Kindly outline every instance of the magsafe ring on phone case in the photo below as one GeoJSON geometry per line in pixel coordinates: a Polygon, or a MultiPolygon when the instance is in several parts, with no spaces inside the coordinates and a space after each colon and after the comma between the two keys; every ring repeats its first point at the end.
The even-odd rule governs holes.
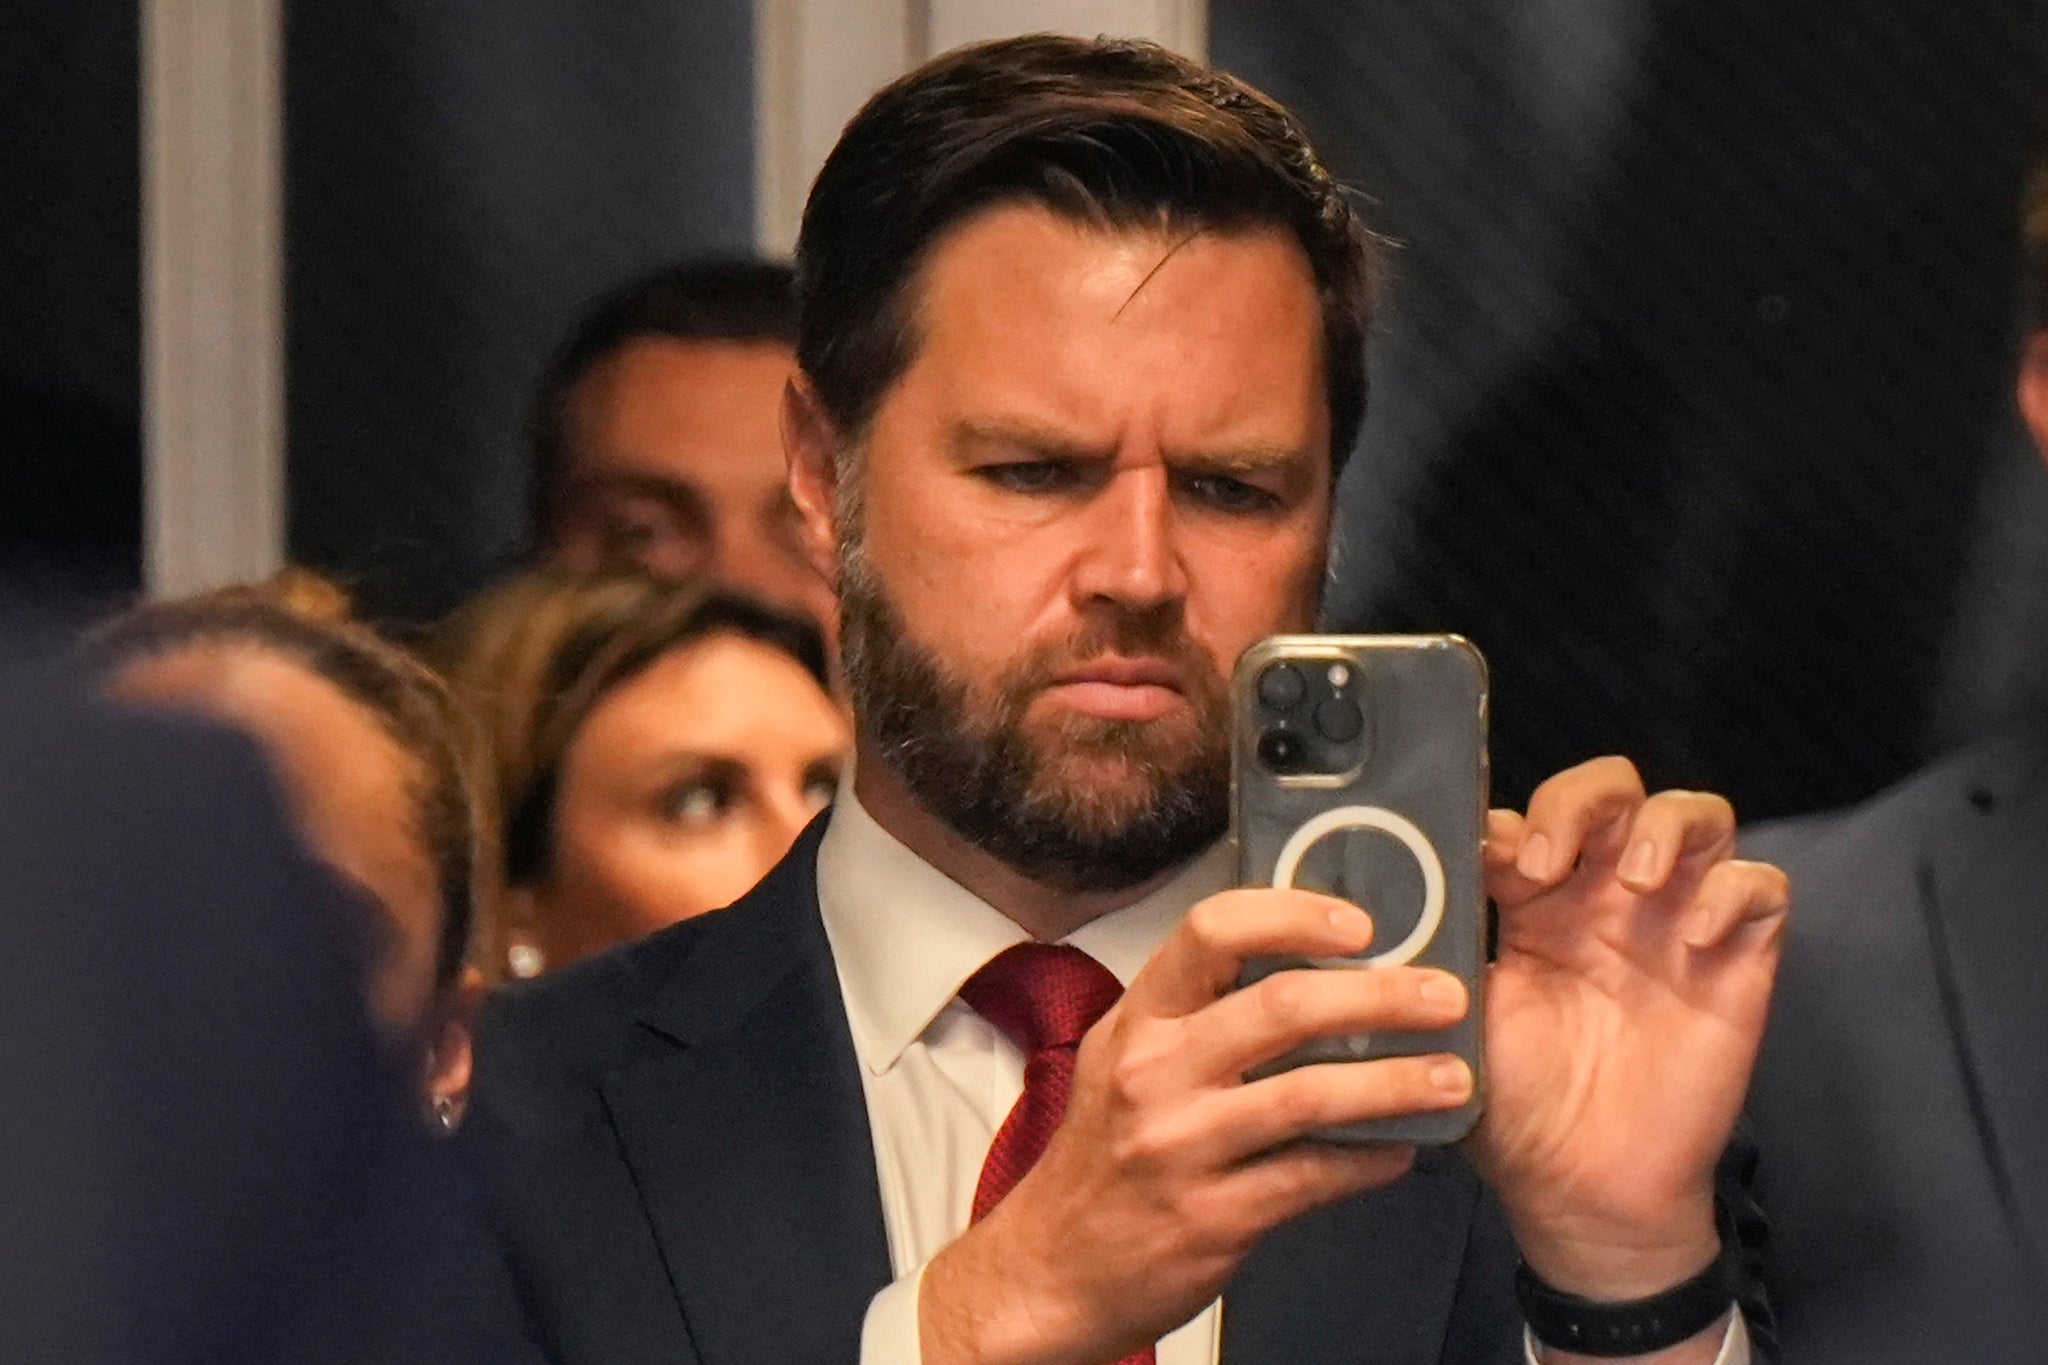
{"type": "Polygon", "coordinates": [[[1414,961],[1432,942],[1443,922],[1445,909],[1445,874],[1442,860],[1433,844],[1414,822],[1385,807],[1352,805],[1324,810],[1297,828],[1283,847],[1275,863],[1272,885],[1277,889],[1292,889],[1303,857],[1319,840],[1338,832],[1367,828],[1390,836],[1405,846],[1421,870],[1424,892],[1422,913],[1406,937],[1390,949],[1358,959],[1365,966],[1400,966],[1414,961]]]}

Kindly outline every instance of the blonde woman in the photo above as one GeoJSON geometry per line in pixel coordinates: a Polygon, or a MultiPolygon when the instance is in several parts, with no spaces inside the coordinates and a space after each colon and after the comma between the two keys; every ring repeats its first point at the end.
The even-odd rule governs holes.
{"type": "Polygon", "coordinates": [[[541,569],[514,576],[482,594],[447,622],[429,649],[471,711],[500,814],[499,855],[506,890],[481,957],[511,976],[532,976],[738,899],[782,856],[804,825],[829,802],[850,745],[848,722],[828,691],[824,644],[811,624],[741,596],[639,576],[579,578],[541,569]]]}
{"type": "Polygon", "coordinates": [[[84,645],[85,661],[108,696],[133,704],[197,714],[247,733],[269,760],[306,846],[358,894],[367,911],[369,1013],[396,1046],[417,1056],[424,1103],[437,1128],[453,1130],[462,1112],[470,1068],[470,1025],[481,983],[464,975],[471,928],[478,912],[481,826],[453,702],[441,681],[404,651],[350,618],[348,598],[316,575],[293,569],[272,582],[139,607],[97,629],[84,645]]]}

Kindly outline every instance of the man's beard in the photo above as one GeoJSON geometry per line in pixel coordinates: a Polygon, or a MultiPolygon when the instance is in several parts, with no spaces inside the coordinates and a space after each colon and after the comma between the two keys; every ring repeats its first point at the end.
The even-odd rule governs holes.
{"type": "Polygon", "coordinates": [[[1132,612],[1031,650],[1006,669],[987,696],[954,675],[932,651],[912,637],[855,543],[842,558],[840,590],[844,668],[862,731],[917,801],[969,842],[1040,885],[1066,892],[1114,892],[1138,885],[1187,860],[1222,836],[1228,826],[1228,689],[1210,661],[1181,629],[1179,611],[1132,612]],[[1074,715],[1029,719],[1031,702],[1072,668],[1111,653],[1164,660],[1177,666],[1188,707],[1151,722],[1074,715]]]}

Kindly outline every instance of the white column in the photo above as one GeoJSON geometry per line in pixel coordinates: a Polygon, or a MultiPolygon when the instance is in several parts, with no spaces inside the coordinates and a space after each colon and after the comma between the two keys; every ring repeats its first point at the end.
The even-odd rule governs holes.
{"type": "Polygon", "coordinates": [[[782,257],[792,250],[808,186],[846,121],[875,89],[928,57],[967,42],[1039,31],[1149,38],[1193,56],[1204,57],[1207,45],[1207,0],[756,0],[756,241],[763,253],[782,257]]]}
{"type": "Polygon", "coordinates": [[[267,575],[280,564],[284,545],[281,90],[282,0],[141,0],[142,283],[145,584],[153,596],[171,596],[267,575]]]}
{"type": "Polygon", "coordinates": [[[1145,38],[1197,58],[1206,56],[1207,34],[1206,0],[926,0],[929,18],[926,28],[930,53],[935,54],[965,43],[1038,31],[1069,33],[1078,35],[1145,38]]]}
{"type": "Polygon", "coordinates": [[[764,255],[787,256],[793,248],[809,184],[849,119],[872,92],[919,60],[921,5],[914,0],[755,0],[756,240],[764,255]]]}

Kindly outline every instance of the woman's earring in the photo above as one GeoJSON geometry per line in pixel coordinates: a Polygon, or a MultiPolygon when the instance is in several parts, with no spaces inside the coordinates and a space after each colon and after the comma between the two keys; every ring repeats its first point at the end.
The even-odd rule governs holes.
{"type": "Polygon", "coordinates": [[[455,1102],[450,1096],[443,1094],[436,1094],[429,1103],[432,1120],[441,1134],[450,1136],[455,1130],[459,1121],[455,1102]]]}
{"type": "Polygon", "coordinates": [[[506,951],[507,965],[511,975],[519,979],[527,979],[540,975],[545,967],[545,958],[538,946],[526,940],[516,940],[509,944],[506,951]]]}

